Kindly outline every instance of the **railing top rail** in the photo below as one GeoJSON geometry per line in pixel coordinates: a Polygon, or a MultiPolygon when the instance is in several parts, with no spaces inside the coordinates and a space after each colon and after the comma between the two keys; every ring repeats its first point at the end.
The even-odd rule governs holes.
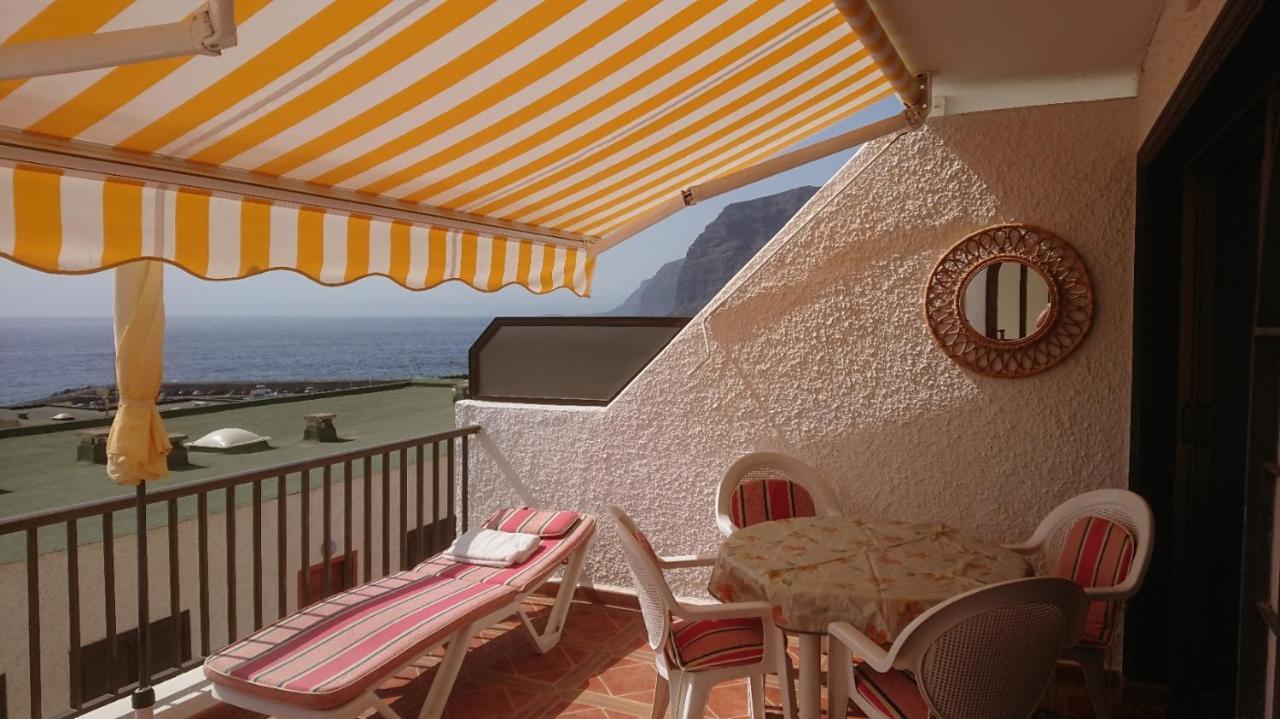
{"type": "MultiPolygon", "coordinates": [[[[332,465],[376,455],[476,434],[482,429],[477,424],[441,432],[412,437],[324,456],[311,458],[148,491],[146,495],[146,504],[155,504],[261,480],[332,465]]],[[[136,505],[136,498],[132,493],[118,497],[81,503],[58,508],[0,519],[0,536],[131,508],[136,505]]]]}

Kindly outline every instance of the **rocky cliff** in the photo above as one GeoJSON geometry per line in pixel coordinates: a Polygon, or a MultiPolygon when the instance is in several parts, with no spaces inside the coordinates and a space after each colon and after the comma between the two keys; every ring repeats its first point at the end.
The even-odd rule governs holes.
{"type": "Polygon", "coordinates": [[[685,260],[681,258],[664,264],[652,277],[643,281],[640,285],[623,303],[608,314],[622,316],[671,316],[675,314],[676,299],[678,290],[678,283],[685,260]]]}
{"type": "Polygon", "coordinates": [[[817,191],[818,187],[804,186],[776,194],[728,205],[698,236],[690,246],[684,258],[664,264],[653,277],[643,282],[625,302],[607,314],[614,315],[666,316],[691,316],[701,309],[792,216],[817,191]]]}

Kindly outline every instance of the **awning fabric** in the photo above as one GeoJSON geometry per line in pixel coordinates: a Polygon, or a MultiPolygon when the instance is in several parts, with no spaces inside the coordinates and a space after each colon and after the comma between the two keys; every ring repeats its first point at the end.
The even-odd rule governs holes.
{"type": "MultiPolygon", "coordinates": [[[[239,44],[219,57],[195,56],[0,83],[0,158],[29,162],[6,150],[33,138],[126,159],[161,160],[192,174],[329,188],[370,199],[368,217],[345,210],[288,206],[155,183],[126,192],[131,173],[122,168],[119,181],[82,174],[60,174],[61,237],[0,239],[0,253],[47,271],[89,271],[134,257],[132,245],[122,256],[100,224],[117,210],[115,196],[142,193],[143,214],[173,225],[136,256],[159,256],[203,277],[228,278],[277,267],[296,269],[318,281],[338,283],[381,272],[414,289],[457,278],[488,291],[513,281],[540,292],[564,286],[586,294],[591,274],[586,248],[690,186],[756,164],[893,93],[901,68],[886,76],[873,56],[889,42],[877,28],[865,48],[831,0],[310,0],[303,2],[236,0],[239,44]],[[377,216],[377,204],[452,212],[497,229],[469,232],[377,216]],[[528,231],[507,240],[499,228],[513,223],[528,231]]],[[[0,37],[16,42],[178,21],[199,5],[193,0],[98,0],[20,0],[0,11],[0,37]]],[[[14,209],[24,170],[6,167],[0,221],[21,225],[14,209]]]]}
{"type": "Polygon", "coordinates": [[[62,171],[48,168],[0,163],[0,253],[31,267],[48,272],[72,274],[92,272],[143,257],[163,259],[195,275],[214,280],[243,278],[270,269],[292,269],[322,284],[341,285],[373,274],[387,276],[408,289],[423,290],[450,280],[461,280],[482,291],[493,291],[514,283],[541,294],[564,286],[585,296],[593,262],[583,247],[570,247],[326,211],[320,208],[276,203],[258,198],[224,195],[186,188],[158,187],[123,178],[62,171]]]}

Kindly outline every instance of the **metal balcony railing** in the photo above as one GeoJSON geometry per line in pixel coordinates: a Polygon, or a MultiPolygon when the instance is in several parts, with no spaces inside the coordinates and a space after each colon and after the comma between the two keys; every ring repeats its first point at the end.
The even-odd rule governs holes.
{"type": "MultiPolygon", "coordinates": [[[[0,684],[0,716],[75,716],[133,692],[135,703],[146,702],[153,684],[196,665],[208,654],[274,620],[348,586],[406,568],[443,548],[456,534],[458,516],[465,532],[468,512],[469,438],[481,430],[473,426],[187,484],[138,488],[136,494],[0,520],[0,544],[24,545],[27,642],[26,692],[17,690],[22,667],[8,667],[7,690],[0,684]],[[137,625],[120,631],[120,614],[136,603],[137,625]],[[60,614],[65,586],[65,625],[48,621],[51,611],[60,614]],[[97,665],[86,673],[85,646],[91,646],[97,665]],[[167,629],[159,641],[153,640],[152,628],[161,624],[167,629]],[[132,541],[136,563],[132,568],[127,545],[132,541]]],[[[4,640],[16,648],[22,635],[9,634],[4,640]]],[[[18,618],[20,606],[5,607],[18,618]]]]}

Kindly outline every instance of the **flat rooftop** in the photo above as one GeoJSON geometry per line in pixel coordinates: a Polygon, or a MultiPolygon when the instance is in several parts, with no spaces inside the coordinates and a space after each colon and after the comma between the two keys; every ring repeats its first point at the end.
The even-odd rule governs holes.
{"type": "MultiPolygon", "coordinates": [[[[167,431],[187,434],[190,442],[218,428],[239,427],[270,438],[270,450],[246,454],[190,453],[191,468],[172,472],[159,486],[191,482],[259,468],[324,456],[454,428],[453,387],[440,383],[413,382],[346,393],[203,407],[201,413],[164,417],[167,431]],[[303,442],[304,414],[336,412],[335,424],[342,443],[303,442]]],[[[76,451],[83,426],[36,434],[0,437],[0,519],[133,493],[132,488],[117,486],[107,478],[104,465],[76,462],[76,451]]]]}

